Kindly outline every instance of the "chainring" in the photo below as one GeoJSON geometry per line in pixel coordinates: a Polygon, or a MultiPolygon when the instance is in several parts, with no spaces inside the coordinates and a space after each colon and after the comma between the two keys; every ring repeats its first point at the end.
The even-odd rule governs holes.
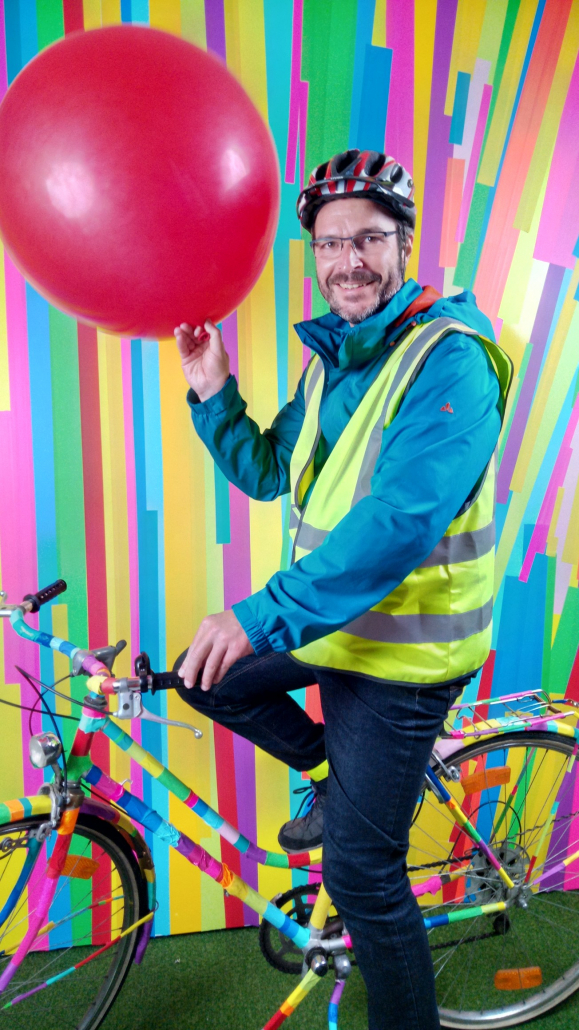
{"type": "MultiPolygon", "coordinates": [[[[281,972],[298,975],[302,973],[303,953],[294,943],[264,918],[259,926],[259,942],[262,953],[268,962],[281,972]]],[[[294,918],[301,926],[307,926],[320,888],[319,883],[301,885],[273,898],[272,903],[289,917],[294,918]]],[[[337,915],[333,915],[327,919],[323,937],[340,936],[343,932],[343,923],[337,915]]]]}

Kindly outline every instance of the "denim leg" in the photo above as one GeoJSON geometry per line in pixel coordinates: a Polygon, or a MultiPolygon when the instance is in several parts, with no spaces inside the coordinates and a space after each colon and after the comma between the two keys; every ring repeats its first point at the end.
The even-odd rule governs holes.
{"type": "Polygon", "coordinates": [[[326,728],[326,743],[330,772],[324,819],[323,879],[352,937],[355,952],[368,992],[369,1030],[439,1030],[433,971],[426,931],[406,873],[406,858],[410,825],[430,754],[450,704],[458,693],[450,687],[406,687],[374,683],[359,677],[321,672],[319,677],[326,728]]]}
{"type": "MultiPolygon", "coordinates": [[[[288,692],[299,689],[317,682],[316,672],[296,663],[287,654],[272,653],[262,656],[250,655],[237,661],[218,684],[213,684],[209,691],[203,692],[198,685],[191,689],[179,688],[179,696],[196,710],[247,739],[297,771],[308,771],[325,760],[324,724],[313,721],[288,692]]],[[[185,656],[185,651],[173,665],[178,670],[185,656]]]]}

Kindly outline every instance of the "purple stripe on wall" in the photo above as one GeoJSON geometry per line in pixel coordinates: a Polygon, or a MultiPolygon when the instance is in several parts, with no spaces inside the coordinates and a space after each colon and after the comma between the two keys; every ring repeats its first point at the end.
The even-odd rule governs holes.
{"type": "Polygon", "coordinates": [[[414,0],[387,0],[387,46],[392,49],[392,63],[385,143],[385,152],[392,155],[413,175],[414,92],[414,0]]]}
{"type": "Polygon", "coordinates": [[[251,581],[249,507],[249,498],[233,485],[229,483],[230,502],[231,543],[223,545],[224,601],[225,609],[229,609],[232,605],[244,599],[252,592],[251,581]]]}
{"type": "Polygon", "coordinates": [[[222,336],[225,348],[230,360],[230,373],[238,379],[238,342],[237,319],[237,312],[234,312],[222,321],[222,336]]]}
{"type": "Polygon", "coordinates": [[[430,285],[443,292],[444,272],[438,263],[441,237],[447,162],[454,152],[449,140],[451,117],[444,115],[444,109],[456,14],[457,0],[444,0],[438,4],[436,23],[426,168],[419,265],[419,281],[423,286],[430,285]]]}
{"type": "MultiPolygon", "coordinates": [[[[255,763],[255,750],[253,744],[234,733],[233,735],[235,770],[235,781],[237,800],[237,812],[238,816],[237,827],[250,841],[255,842],[257,838],[255,763]]],[[[242,854],[240,867],[242,878],[254,889],[258,890],[258,869],[255,861],[242,854]]],[[[259,925],[259,919],[258,914],[244,904],[244,925],[259,925]]]]}
{"type": "Polygon", "coordinates": [[[205,0],[205,16],[207,48],[224,61],[226,61],[226,45],[224,11],[223,0],[205,0]]]}
{"type": "Polygon", "coordinates": [[[549,266],[530,339],[533,348],[524,379],[498,474],[497,487],[497,503],[507,503],[510,485],[533,400],[543,356],[563,278],[565,269],[557,265],[549,266]]]}

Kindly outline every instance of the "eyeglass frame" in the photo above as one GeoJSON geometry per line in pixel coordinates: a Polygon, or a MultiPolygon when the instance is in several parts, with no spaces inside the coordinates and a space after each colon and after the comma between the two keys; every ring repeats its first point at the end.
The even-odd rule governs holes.
{"type": "MultiPolygon", "coordinates": [[[[316,257],[315,244],[332,241],[335,242],[340,241],[341,245],[339,254],[343,253],[344,242],[350,242],[354,253],[359,254],[353,241],[357,238],[365,236],[382,236],[386,238],[390,236],[398,234],[398,229],[385,231],[380,230],[361,232],[349,237],[338,237],[334,236],[320,237],[309,241],[309,244],[316,257]]],[[[336,253],[336,258],[339,256],[336,253]]]]}

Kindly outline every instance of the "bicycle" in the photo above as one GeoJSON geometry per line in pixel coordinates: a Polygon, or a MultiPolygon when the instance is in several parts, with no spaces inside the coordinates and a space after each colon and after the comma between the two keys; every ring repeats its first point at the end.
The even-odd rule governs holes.
{"type": "MultiPolygon", "coordinates": [[[[142,694],[181,685],[176,673],[153,673],[145,653],[135,658],[135,677],[115,679],[111,667],[120,646],[87,651],[28,626],[24,618],[67,588],[61,580],[16,604],[3,603],[0,612],[21,636],[69,655],[72,675],[88,675],[86,696],[70,753],[66,757],[58,733],[44,732],[30,738],[30,759],[37,768],[52,768],[54,776],[37,795],[0,804],[0,1013],[19,1029],[49,1011],[53,1026],[96,1030],[111,1007],[133,962],[143,961],[156,908],[154,868],[149,850],[134,821],[146,827],[261,916],[260,939],[266,958],[281,970],[300,973],[300,981],[262,1030],[277,1030],[330,968],[336,977],[327,1015],[330,1030],[337,1029],[339,1001],[354,958],[351,940],[323,885],[304,885],[268,901],[226,866],[93,764],[89,753],[95,734],[102,732],[243,854],[259,863],[280,868],[309,867],[320,862],[322,851],[292,855],[267,852],[248,840],[127,734],[119,724],[123,719],[154,718],[142,705],[142,694]],[[113,714],[107,705],[116,695],[118,708],[113,714]]],[[[442,1023],[449,1027],[507,1027],[547,1011],[579,987],[579,930],[574,929],[579,851],[579,731],[573,702],[553,703],[548,695],[522,693],[485,702],[455,705],[459,722],[448,726],[434,750],[412,825],[408,865],[411,884],[431,939],[442,1023]],[[489,719],[489,707],[507,713],[489,719]]]]}

